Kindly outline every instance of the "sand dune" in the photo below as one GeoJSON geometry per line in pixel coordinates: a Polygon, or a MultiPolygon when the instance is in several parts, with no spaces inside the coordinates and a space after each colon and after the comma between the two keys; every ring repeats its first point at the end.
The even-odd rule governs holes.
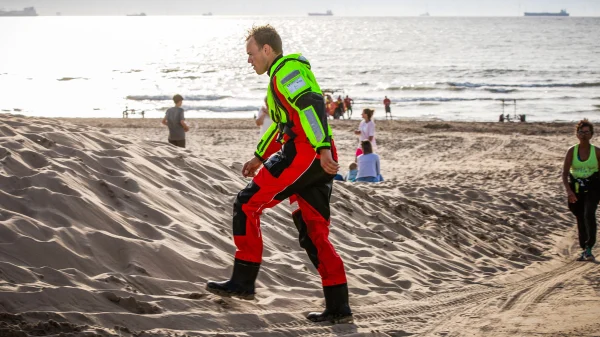
{"type": "MultiPolygon", "coordinates": [[[[323,307],[320,279],[297,241],[297,233],[290,217],[292,207],[286,202],[263,214],[264,260],[257,284],[257,300],[251,301],[217,297],[203,290],[207,280],[230,277],[234,248],[231,238],[231,215],[234,196],[249,181],[238,174],[242,164],[252,153],[258,132],[249,120],[193,120],[186,150],[166,144],[166,130],[155,120],[62,120],[0,115],[0,313],[0,335],[84,335],[309,336],[525,336],[537,335],[591,336],[600,334],[600,325],[592,314],[600,309],[597,264],[573,262],[574,220],[567,210],[559,178],[564,152],[573,141],[570,125],[514,125],[406,122],[379,123],[378,141],[385,182],[377,184],[336,183],[332,203],[331,239],[346,264],[355,323],[334,326],[308,322],[303,315],[323,307]]],[[[344,170],[352,160],[357,140],[351,134],[355,121],[333,122],[344,170]]]]}

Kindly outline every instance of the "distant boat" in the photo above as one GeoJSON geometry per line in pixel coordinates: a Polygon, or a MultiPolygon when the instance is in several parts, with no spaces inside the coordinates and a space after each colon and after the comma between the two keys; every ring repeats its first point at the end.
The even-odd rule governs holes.
{"type": "Polygon", "coordinates": [[[525,11],[524,16],[553,16],[568,17],[569,15],[569,14],[566,10],[563,9],[558,13],[538,12],[526,12],[525,11]]]}
{"type": "Polygon", "coordinates": [[[21,10],[8,11],[0,10],[0,17],[5,16],[38,16],[38,15],[34,7],[28,7],[21,10]]]}
{"type": "Polygon", "coordinates": [[[143,12],[135,14],[126,14],[126,16],[148,16],[143,12]]]}
{"type": "Polygon", "coordinates": [[[328,10],[324,13],[308,13],[309,16],[333,16],[333,14],[331,10],[328,10]]]}
{"type": "Polygon", "coordinates": [[[421,17],[428,17],[431,15],[427,12],[420,14],[421,17]]]}
{"type": "Polygon", "coordinates": [[[213,15],[212,12],[207,12],[209,13],[204,13],[201,15],[206,16],[212,16],[213,15]]]}

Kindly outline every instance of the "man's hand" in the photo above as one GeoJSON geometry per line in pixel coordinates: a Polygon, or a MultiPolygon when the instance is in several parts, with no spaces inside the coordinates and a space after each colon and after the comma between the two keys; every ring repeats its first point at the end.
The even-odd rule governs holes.
{"type": "Polygon", "coordinates": [[[339,164],[333,160],[333,158],[330,150],[328,149],[323,149],[321,150],[320,151],[320,163],[325,172],[326,172],[333,175],[337,173],[339,169],[339,164]]]}
{"type": "Polygon", "coordinates": [[[188,132],[189,130],[189,125],[188,127],[187,125],[183,127],[184,131],[184,132],[188,132]]]}
{"type": "Polygon", "coordinates": [[[164,118],[161,123],[164,125],[167,125],[167,120],[168,119],[164,118]]]}
{"type": "Polygon", "coordinates": [[[258,158],[255,155],[254,157],[245,163],[242,170],[242,175],[245,177],[254,177],[256,174],[256,170],[262,165],[262,161],[258,158]]]}
{"type": "Polygon", "coordinates": [[[571,203],[575,203],[577,202],[577,198],[574,192],[570,189],[567,192],[568,198],[568,202],[571,203]]]}

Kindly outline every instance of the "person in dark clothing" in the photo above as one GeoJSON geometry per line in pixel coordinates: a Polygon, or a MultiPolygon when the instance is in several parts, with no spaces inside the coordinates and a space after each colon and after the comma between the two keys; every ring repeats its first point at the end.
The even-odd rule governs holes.
{"type": "Polygon", "coordinates": [[[273,123],[265,133],[258,145],[253,157],[244,164],[242,171],[244,177],[254,178],[238,195],[234,203],[233,218],[233,234],[236,250],[232,276],[229,280],[220,282],[210,281],[205,288],[210,292],[224,296],[234,296],[246,299],[253,299],[255,294],[255,283],[262,261],[263,243],[260,228],[260,216],[264,209],[273,207],[288,198],[299,207],[290,215],[298,231],[300,246],[304,248],[321,277],[326,306],[325,311],[308,313],[307,319],[316,322],[349,323],[354,319],[349,304],[348,288],[343,262],[329,240],[330,210],[330,198],[333,186],[333,179],[339,169],[336,149],[327,117],[322,91],[318,85],[307,59],[299,54],[283,55],[281,37],[271,25],[252,27],[246,40],[247,59],[259,76],[267,72],[270,77],[267,94],[269,113],[273,123]]]}
{"type": "Polygon", "coordinates": [[[162,121],[162,124],[167,125],[169,129],[169,134],[168,141],[169,143],[179,147],[185,148],[186,143],[185,138],[185,133],[189,131],[189,128],[185,121],[184,111],[181,107],[184,98],[178,94],[173,97],[174,104],[175,102],[175,107],[170,108],[166,111],[165,116],[162,121]]]}
{"type": "Polygon", "coordinates": [[[592,250],[596,242],[597,229],[596,212],[598,204],[600,200],[600,179],[599,175],[600,157],[600,150],[589,142],[593,135],[593,125],[586,119],[579,121],[576,127],[576,133],[579,143],[568,150],[564,161],[562,177],[563,183],[567,193],[569,209],[576,216],[579,241],[579,245],[583,251],[577,259],[579,261],[590,261],[595,259],[592,250]]]}
{"type": "Polygon", "coordinates": [[[391,113],[391,101],[386,95],[383,101],[384,106],[385,110],[385,112],[391,113]]]}
{"type": "Polygon", "coordinates": [[[345,112],[344,108],[344,104],[342,99],[339,95],[336,102],[336,106],[334,115],[334,119],[337,119],[344,118],[344,112],[345,112]]]}

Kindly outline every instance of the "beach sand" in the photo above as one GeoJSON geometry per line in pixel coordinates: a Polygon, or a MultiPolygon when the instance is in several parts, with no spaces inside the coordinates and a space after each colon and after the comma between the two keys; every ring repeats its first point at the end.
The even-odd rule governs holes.
{"type": "MultiPolygon", "coordinates": [[[[109,336],[600,336],[600,269],[596,262],[577,262],[575,219],[568,211],[560,177],[565,152],[575,141],[572,124],[466,123],[403,121],[377,121],[377,141],[385,182],[374,184],[335,182],[332,198],[331,240],[345,263],[355,323],[337,325],[309,323],[304,317],[308,311],[323,310],[321,280],[300,245],[290,215],[295,206],[285,202],[263,214],[261,225],[265,247],[255,301],[216,297],[204,289],[206,281],[229,278],[235,249],[231,237],[232,204],[238,191],[250,181],[239,174],[243,163],[252,157],[259,133],[252,120],[192,120],[185,150],[167,144],[167,132],[158,119],[44,119],[0,114],[0,336],[109,336]]],[[[344,175],[358,142],[353,133],[358,121],[331,121],[344,175]]]]}

